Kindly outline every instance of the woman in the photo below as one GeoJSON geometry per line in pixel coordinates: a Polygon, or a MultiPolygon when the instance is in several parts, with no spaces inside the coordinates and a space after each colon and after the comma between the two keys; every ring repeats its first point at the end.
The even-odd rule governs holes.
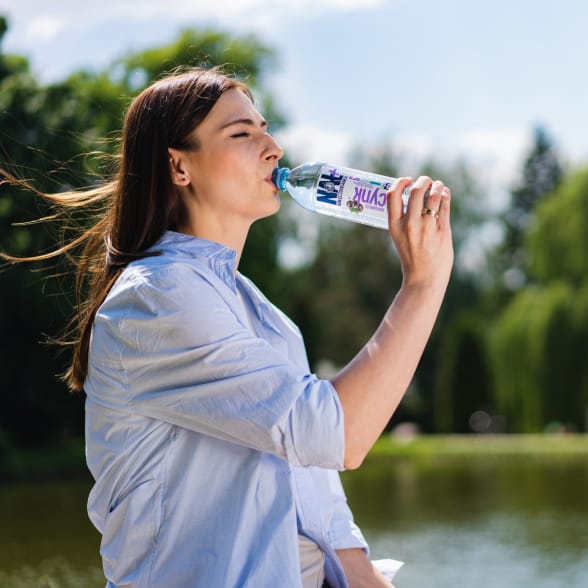
{"type": "Polygon", "coordinates": [[[50,196],[53,202],[66,207],[104,201],[106,214],[85,235],[86,246],[78,267],[79,286],[90,275],[89,291],[78,312],[79,335],[67,380],[72,389],[86,392],[87,463],[96,481],[88,501],[89,516],[102,535],[101,552],[108,587],[211,587],[390,586],[367,558],[367,547],[345,501],[337,470],[358,467],[385,427],[408,386],[432,328],[448,282],[453,258],[449,218],[450,192],[441,182],[422,177],[415,181],[405,213],[401,195],[413,180],[400,178],[388,194],[390,233],[401,260],[404,283],[371,340],[332,381],[319,380],[310,372],[302,339],[297,328],[236,270],[250,226],[255,220],[277,213],[281,202],[270,177],[282,154],[245,85],[214,70],[195,69],[166,77],[147,88],[132,103],[125,118],[119,173],[113,182],[87,192],[50,196]]]}

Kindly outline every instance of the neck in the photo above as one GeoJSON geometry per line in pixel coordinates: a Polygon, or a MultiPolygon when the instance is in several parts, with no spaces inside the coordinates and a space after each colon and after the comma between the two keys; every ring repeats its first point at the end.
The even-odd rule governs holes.
{"type": "Polygon", "coordinates": [[[184,233],[221,244],[235,251],[236,253],[236,259],[235,272],[237,270],[249,230],[249,226],[245,227],[241,227],[238,230],[234,227],[227,227],[225,223],[218,223],[212,222],[208,218],[206,223],[190,222],[177,228],[178,232],[184,233]]]}

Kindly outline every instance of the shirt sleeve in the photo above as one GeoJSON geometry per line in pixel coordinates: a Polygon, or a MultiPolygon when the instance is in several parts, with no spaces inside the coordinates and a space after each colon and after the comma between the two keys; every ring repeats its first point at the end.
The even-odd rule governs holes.
{"type": "Polygon", "coordinates": [[[348,505],[338,472],[331,470],[326,470],[325,475],[327,479],[327,486],[328,498],[323,507],[328,513],[328,517],[330,521],[328,529],[328,535],[331,546],[336,549],[362,548],[369,555],[369,547],[360,529],[355,522],[353,515],[348,505]]]}
{"type": "Polygon", "coordinates": [[[93,329],[90,356],[93,372],[92,390],[97,401],[112,402],[111,390],[118,388],[128,408],[143,416],[163,421],[227,441],[276,455],[295,465],[311,465],[343,470],[344,448],[343,412],[336,393],[331,384],[296,366],[285,354],[251,332],[219,292],[218,285],[193,271],[178,274],[173,267],[160,270],[156,275],[114,290],[96,315],[93,329]]]}

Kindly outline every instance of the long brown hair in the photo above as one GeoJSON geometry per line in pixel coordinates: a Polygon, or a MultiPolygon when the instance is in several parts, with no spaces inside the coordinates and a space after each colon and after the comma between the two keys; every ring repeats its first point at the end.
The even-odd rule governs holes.
{"type": "Polygon", "coordinates": [[[168,148],[197,149],[198,145],[189,142],[191,133],[201,123],[224,92],[237,87],[251,98],[251,94],[243,83],[224,74],[218,69],[191,68],[170,74],[147,87],[131,102],[124,119],[118,168],[112,179],[90,189],[52,194],[41,193],[3,170],[4,182],[28,188],[57,210],[57,214],[39,220],[53,220],[73,209],[86,208],[94,213],[93,222],[76,236],[50,252],[45,254],[19,258],[0,252],[2,258],[10,262],[36,261],[64,255],[70,258],[75,267],[76,312],[65,336],[74,347],[71,365],[63,377],[72,390],[81,392],[87,372],[90,335],[95,314],[123,269],[133,260],[146,256],[146,250],[153,246],[166,230],[173,230],[181,219],[183,212],[181,201],[171,181],[168,148]]]}

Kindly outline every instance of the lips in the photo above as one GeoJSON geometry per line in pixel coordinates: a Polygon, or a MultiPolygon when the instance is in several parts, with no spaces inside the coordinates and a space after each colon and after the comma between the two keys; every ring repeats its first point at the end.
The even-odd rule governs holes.
{"type": "Polygon", "coordinates": [[[271,181],[269,182],[274,183],[273,180],[274,171],[276,170],[278,166],[276,166],[272,168],[269,173],[265,178],[266,181],[271,181]]]}
{"type": "Polygon", "coordinates": [[[278,189],[272,179],[272,174],[269,174],[271,175],[265,177],[264,180],[264,181],[269,183],[276,191],[278,189]]]}

